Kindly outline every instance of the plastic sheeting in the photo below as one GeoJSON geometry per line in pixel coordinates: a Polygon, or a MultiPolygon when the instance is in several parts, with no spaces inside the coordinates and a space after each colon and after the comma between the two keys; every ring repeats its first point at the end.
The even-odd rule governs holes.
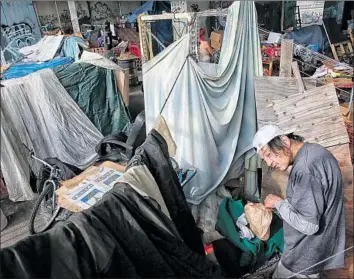
{"type": "Polygon", "coordinates": [[[307,46],[308,45],[317,45],[319,49],[318,48],[318,52],[323,52],[326,47],[327,42],[327,38],[326,37],[322,26],[318,25],[312,25],[310,26],[304,27],[300,29],[295,30],[286,35],[287,40],[288,39],[293,39],[294,43],[303,45],[307,46]]]}
{"type": "Polygon", "coordinates": [[[15,78],[19,78],[30,74],[40,70],[43,69],[50,68],[52,69],[56,67],[72,63],[74,61],[70,58],[64,57],[59,57],[43,63],[20,63],[13,65],[2,74],[4,80],[15,78]]]}
{"type": "Polygon", "coordinates": [[[198,169],[197,175],[183,188],[188,202],[198,204],[223,181],[229,170],[232,163],[237,161],[251,146],[252,139],[256,131],[256,114],[254,90],[254,76],[262,74],[260,47],[257,26],[256,10],[253,2],[236,2],[229,8],[227,24],[225,30],[219,64],[197,63],[191,57],[187,57],[189,50],[189,34],[184,36],[143,66],[144,90],[147,126],[147,130],[151,130],[172,87],[172,93],[162,113],[165,118],[177,145],[176,159],[182,168],[194,167],[198,169]],[[182,72],[173,86],[180,70],[182,72]]]}
{"type": "Polygon", "coordinates": [[[68,57],[74,59],[75,61],[79,60],[80,49],[79,46],[84,49],[87,49],[88,47],[85,42],[83,38],[74,36],[73,37],[67,38],[65,40],[62,47],[61,52],[61,56],[66,57],[68,57]]]}
{"type": "MultiPolygon", "coordinates": [[[[45,69],[19,79],[13,79],[3,82],[4,87],[1,91],[1,168],[9,194],[9,198],[13,201],[31,200],[34,196],[29,184],[29,166],[28,155],[22,146],[24,142],[29,148],[33,148],[35,155],[40,158],[56,157],[62,161],[81,168],[87,167],[95,158],[96,154],[94,148],[102,137],[100,133],[65,90],[51,69],[45,69]]],[[[40,165],[33,161],[31,164],[36,172],[40,165]]]]}
{"type": "Polygon", "coordinates": [[[54,72],[62,85],[99,131],[105,136],[115,133],[122,132],[129,132],[131,124],[121,95],[117,88],[117,84],[114,70],[110,70],[87,63],[74,63],[67,66],[54,69],[54,72]]]}

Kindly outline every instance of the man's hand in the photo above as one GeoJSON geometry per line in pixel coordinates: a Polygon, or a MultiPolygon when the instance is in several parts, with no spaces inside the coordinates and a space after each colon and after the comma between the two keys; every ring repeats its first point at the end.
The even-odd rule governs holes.
{"type": "Polygon", "coordinates": [[[272,209],[276,207],[275,206],[277,202],[282,200],[283,199],[275,195],[271,194],[267,196],[264,202],[265,207],[272,209]]]}

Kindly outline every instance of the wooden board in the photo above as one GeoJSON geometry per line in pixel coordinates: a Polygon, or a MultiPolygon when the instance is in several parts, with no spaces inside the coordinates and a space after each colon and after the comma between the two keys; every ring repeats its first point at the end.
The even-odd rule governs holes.
{"type": "MultiPolygon", "coordinates": [[[[265,125],[265,124],[276,123],[277,119],[276,119],[272,105],[272,101],[293,95],[299,93],[296,79],[292,77],[261,77],[255,77],[255,92],[257,111],[257,119],[259,128],[265,125]]],[[[307,78],[304,78],[303,80],[307,90],[316,87],[316,80],[307,78]]]]}
{"type": "Polygon", "coordinates": [[[298,63],[299,62],[295,61],[291,63],[292,69],[293,74],[296,79],[298,88],[298,92],[302,93],[302,92],[306,91],[306,89],[303,81],[301,76],[299,68],[298,63]]]}
{"type": "Polygon", "coordinates": [[[303,136],[307,142],[311,142],[318,143],[325,147],[329,147],[349,143],[349,138],[343,121],[335,88],[332,83],[327,85],[311,89],[304,93],[293,94],[293,95],[283,99],[273,101],[275,114],[278,126],[283,129],[288,129],[292,127],[296,128],[296,134],[303,136]]]}
{"type": "Polygon", "coordinates": [[[280,71],[279,76],[282,77],[291,77],[291,64],[293,60],[293,40],[283,39],[285,40],[282,40],[281,48],[280,63],[280,71]]]}

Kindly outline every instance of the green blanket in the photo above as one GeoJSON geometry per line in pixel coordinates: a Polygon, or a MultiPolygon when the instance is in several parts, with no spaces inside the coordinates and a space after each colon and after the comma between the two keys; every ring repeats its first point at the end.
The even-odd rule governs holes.
{"type": "Polygon", "coordinates": [[[243,251],[240,261],[240,267],[249,266],[251,270],[255,269],[262,265],[268,259],[274,255],[278,251],[283,251],[284,241],[282,225],[282,220],[274,213],[272,221],[269,240],[265,242],[256,237],[251,240],[245,239],[247,238],[241,239],[239,236],[239,230],[236,225],[237,220],[244,212],[244,206],[241,200],[237,200],[235,201],[230,198],[224,198],[219,207],[219,211],[217,219],[216,228],[218,231],[243,251]]]}
{"type": "Polygon", "coordinates": [[[68,65],[59,67],[53,70],[54,72],[65,89],[91,121],[104,136],[114,133],[128,131],[130,127],[130,123],[121,94],[118,91],[114,71],[110,70],[87,63],[75,63],[68,65]]]}

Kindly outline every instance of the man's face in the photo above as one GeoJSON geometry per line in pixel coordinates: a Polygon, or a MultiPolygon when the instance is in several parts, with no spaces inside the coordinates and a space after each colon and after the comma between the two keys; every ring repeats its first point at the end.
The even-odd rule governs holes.
{"type": "Polygon", "coordinates": [[[291,158],[290,149],[289,152],[284,153],[283,149],[276,152],[278,153],[271,151],[268,145],[265,145],[258,153],[262,159],[266,162],[269,167],[282,171],[286,171],[290,165],[291,163],[291,158]]]}

